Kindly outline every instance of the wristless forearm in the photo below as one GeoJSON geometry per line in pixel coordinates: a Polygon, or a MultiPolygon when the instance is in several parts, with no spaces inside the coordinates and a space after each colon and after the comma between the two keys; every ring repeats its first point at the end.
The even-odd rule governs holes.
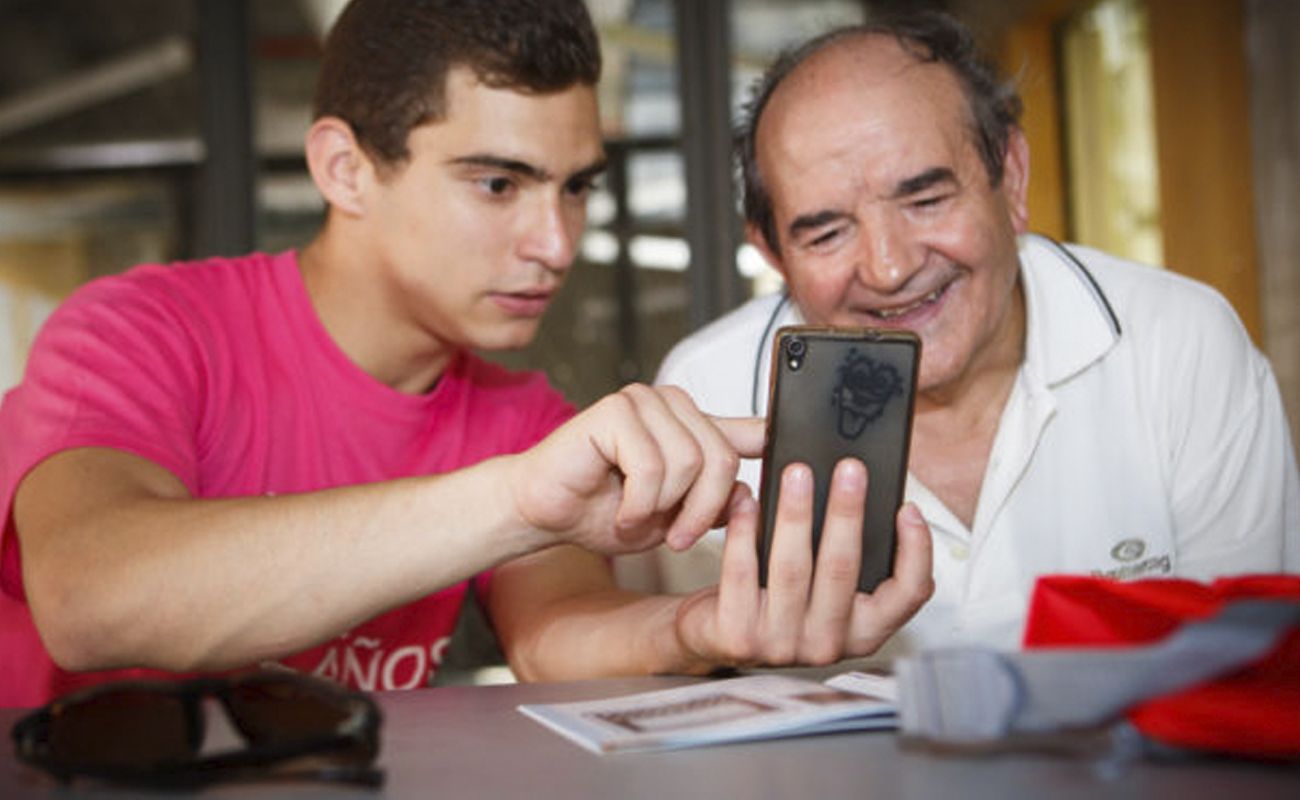
{"type": "Polygon", "coordinates": [[[25,549],[29,595],[36,618],[57,660],[74,669],[147,666],[181,670],[226,668],[292,653],[328,639],[369,618],[475,574],[500,561],[544,545],[548,539],[520,524],[502,500],[492,465],[486,464],[456,474],[268,498],[203,500],[144,497],[109,505],[25,549]]]}

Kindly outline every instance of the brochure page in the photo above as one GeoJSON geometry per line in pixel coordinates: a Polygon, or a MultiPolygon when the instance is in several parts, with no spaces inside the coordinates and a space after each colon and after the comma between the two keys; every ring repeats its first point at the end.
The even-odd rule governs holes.
{"type": "Polygon", "coordinates": [[[854,672],[836,676],[823,683],[773,673],[705,682],[676,688],[593,701],[521,705],[518,710],[587,749],[597,753],[662,750],[722,743],[850,730],[891,729],[897,726],[894,682],[890,677],[854,672]]]}

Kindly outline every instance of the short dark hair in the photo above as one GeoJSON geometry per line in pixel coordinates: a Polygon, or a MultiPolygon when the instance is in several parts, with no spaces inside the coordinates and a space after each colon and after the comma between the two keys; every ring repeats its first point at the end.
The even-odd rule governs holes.
{"type": "Polygon", "coordinates": [[[744,213],[747,223],[757,228],[773,252],[781,252],[771,204],[757,161],[756,138],[761,115],[778,85],[810,57],[832,45],[848,39],[878,35],[894,37],[905,50],[922,62],[946,65],[958,79],[967,101],[975,141],[993,186],[1001,184],[1005,155],[1012,129],[1017,125],[1023,105],[1013,85],[999,80],[995,67],[977,50],[972,35],[959,21],[944,13],[926,10],[875,19],[866,23],[834,29],[782,54],[756,82],[735,136],[742,183],[744,213]]]}
{"type": "Polygon", "coordinates": [[[410,156],[407,144],[411,129],[443,117],[447,74],[453,67],[468,67],[485,85],[537,93],[555,92],[578,84],[594,86],[600,78],[601,60],[596,32],[583,0],[351,0],[327,36],[314,98],[313,119],[335,115],[349,124],[364,150],[386,167],[401,164],[410,156]]]}

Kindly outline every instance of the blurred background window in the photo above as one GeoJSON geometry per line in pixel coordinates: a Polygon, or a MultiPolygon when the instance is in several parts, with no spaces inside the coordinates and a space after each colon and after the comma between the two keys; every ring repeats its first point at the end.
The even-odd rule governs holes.
{"type": "Polygon", "coordinates": [[[1153,266],[1163,262],[1159,206],[1159,178],[1154,135],[1153,92],[1145,5],[1137,0],[1105,0],[1073,17],[1063,28],[1063,83],[1065,91],[1070,222],[1074,240],[1153,266]]]}

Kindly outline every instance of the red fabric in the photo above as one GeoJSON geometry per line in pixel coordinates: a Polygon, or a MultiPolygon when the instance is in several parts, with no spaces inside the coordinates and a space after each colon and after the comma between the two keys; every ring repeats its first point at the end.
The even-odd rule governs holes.
{"type": "MultiPolygon", "coordinates": [[[[1159,641],[1188,621],[1210,617],[1226,603],[1243,598],[1290,598],[1300,602],[1300,575],[1257,575],[1218,579],[1210,585],[1179,579],[1153,579],[1124,582],[1092,577],[1050,576],[1038,580],[1030,607],[1024,642],[1026,648],[1135,645],[1159,641]]],[[[1152,739],[1180,747],[1265,758],[1300,758],[1300,630],[1297,626],[1264,659],[1233,674],[1190,689],[1143,703],[1130,711],[1129,720],[1152,739]]]]}

